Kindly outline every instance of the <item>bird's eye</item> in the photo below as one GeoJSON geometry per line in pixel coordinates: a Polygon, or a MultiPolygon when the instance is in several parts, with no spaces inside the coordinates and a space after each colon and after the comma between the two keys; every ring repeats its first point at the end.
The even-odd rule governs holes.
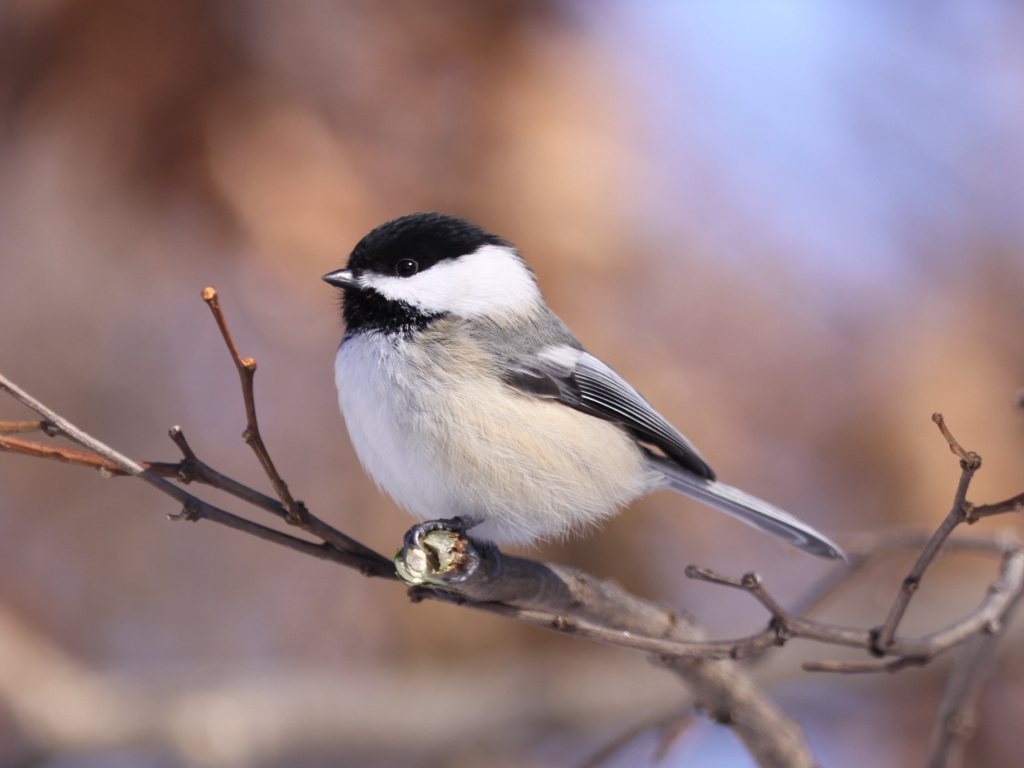
{"type": "Polygon", "coordinates": [[[419,266],[417,262],[411,259],[403,259],[396,264],[396,271],[397,275],[403,277],[409,277],[417,273],[419,266]]]}

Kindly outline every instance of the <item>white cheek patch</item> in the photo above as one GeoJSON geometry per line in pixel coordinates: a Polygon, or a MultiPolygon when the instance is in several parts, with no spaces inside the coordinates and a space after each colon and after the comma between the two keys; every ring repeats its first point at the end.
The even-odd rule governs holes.
{"type": "Polygon", "coordinates": [[[390,299],[405,302],[427,312],[439,313],[448,312],[464,317],[495,317],[525,314],[535,309],[541,301],[541,296],[532,274],[512,248],[486,244],[474,252],[453,260],[441,262],[409,278],[368,274],[364,274],[360,279],[361,283],[390,299]]]}

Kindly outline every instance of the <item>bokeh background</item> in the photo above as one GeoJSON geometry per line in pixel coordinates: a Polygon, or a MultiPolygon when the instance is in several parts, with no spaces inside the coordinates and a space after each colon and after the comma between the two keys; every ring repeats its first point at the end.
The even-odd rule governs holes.
{"type": "MultiPolygon", "coordinates": [[[[1024,7],[1008,0],[773,2],[479,1],[4,0],[0,19],[0,370],[80,425],[136,459],[175,460],[165,429],[179,423],[202,458],[259,488],[267,485],[239,434],[245,423],[235,374],[199,293],[215,284],[243,354],[258,358],[257,395],[265,439],[289,485],[316,513],[382,552],[397,548],[409,520],[363,476],[336,409],[331,363],[342,329],[335,297],[320,280],[373,225],[413,210],[439,210],[466,216],[516,243],[535,269],[548,301],[590,349],[619,370],[694,440],[725,480],[768,498],[835,536],[938,523],[950,503],[959,471],[929,417],[941,410],[961,441],[986,459],[971,496],[989,502],[1024,490],[1024,417],[1014,404],[1024,364],[1024,7]]],[[[642,658],[438,604],[409,605],[401,589],[213,526],[166,522],[174,504],[139,484],[8,454],[0,455],[0,766],[558,766],[575,764],[628,727],[686,706],[685,690],[642,658]]],[[[689,562],[736,574],[756,568],[788,603],[829,568],[679,496],[648,497],[590,535],[528,551],[616,579],[641,594],[687,610],[720,636],[760,629],[765,617],[743,597],[684,579],[689,562]]],[[[922,761],[946,663],[870,680],[804,675],[798,663],[830,652],[797,642],[756,670],[780,705],[801,721],[823,766],[907,766],[922,761]]],[[[1024,705],[1022,635],[1013,631],[984,697],[970,765],[1018,766],[1024,705]]],[[[976,603],[994,565],[951,557],[930,573],[908,618],[908,632],[936,626],[976,603]]],[[[831,601],[826,616],[869,627],[882,619],[907,561],[883,560],[831,601]]],[[[749,763],[726,729],[703,723],[672,746],[662,765],[741,766],[749,763]]],[[[649,733],[607,764],[648,765],[657,739],[649,733]]],[[[30,418],[12,402],[0,402],[0,419],[30,418]]],[[[985,532],[1021,527],[1014,518],[983,522],[985,532]]]]}

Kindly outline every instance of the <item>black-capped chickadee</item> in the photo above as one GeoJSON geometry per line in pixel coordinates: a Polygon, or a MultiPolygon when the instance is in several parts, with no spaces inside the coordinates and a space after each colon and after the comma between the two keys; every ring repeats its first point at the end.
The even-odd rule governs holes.
{"type": "Polygon", "coordinates": [[[343,312],[347,328],[336,358],[336,380],[340,405],[353,445],[366,471],[396,502],[421,520],[459,517],[470,522],[473,536],[498,543],[521,543],[561,535],[604,519],[630,501],[658,489],[669,488],[716,507],[813,555],[842,558],[840,548],[801,521],[765,502],[720,482],[696,449],[620,376],[588,352],[544,302],[532,272],[511,244],[462,219],[436,213],[416,213],[387,222],[367,234],[353,249],[347,266],[322,278],[343,290],[343,312]]]}

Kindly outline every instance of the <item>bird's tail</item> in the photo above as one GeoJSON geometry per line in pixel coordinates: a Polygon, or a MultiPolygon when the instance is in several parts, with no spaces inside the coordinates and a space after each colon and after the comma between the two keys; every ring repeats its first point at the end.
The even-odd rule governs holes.
{"type": "Polygon", "coordinates": [[[649,460],[653,468],[665,477],[665,486],[725,512],[758,529],[776,536],[806,552],[821,557],[832,559],[845,559],[845,555],[832,541],[798,519],[766,502],[729,485],[699,477],[668,460],[650,453],[649,460]]]}

